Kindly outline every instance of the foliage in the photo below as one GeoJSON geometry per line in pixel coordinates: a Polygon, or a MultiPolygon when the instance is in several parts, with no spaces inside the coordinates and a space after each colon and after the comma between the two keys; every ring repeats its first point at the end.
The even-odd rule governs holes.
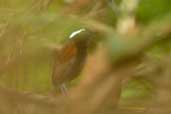
{"type": "MultiPolygon", "coordinates": [[[[169,74],[171,46],[170,40],[171,22],[171,13],[170,0],[139,0],[139,4],[135,10],[131,12],[127,11],[113,11],[115,5],[119,8],[122,4],[122,0],[117,0],[116,4],[110,5],[113,3],[106,0],[95,1],[97,0],[72,0],[69,2],[66,0],[0,0],[0,69],[0,87],[12,88],[21,92],[50,93],[53,89],[51,82],[52,68],[54,61],[54,52],[57,48],[62,46],[69,40],[69,36],[72,32],[81,28],[86,28],[93,31],[96,37],[93,46],[94,51],[89,54],[91,59],[91,54],[95,54],[98,49],[94,48],[101,44],[107,49],[108,55],[108,61],[113,69],[112,73],[114,72],[118,73],[122,72],[124,73],[133,68],[135,71],[127,75],[131,76],[120,77],[126,82],[122,88],[121,105],[132,100],[144,98],[143,99],[153,98],[156,97],[155,100],[162,97],[164,100],[164,96],[155,96],[155,92],[160,94],[160,91],[164,91],[166,85],[170,87],[168,80],[170,80],[169,74]],[[120,25],[119,22],[128,17],[135,19],[135,24],[132,28],[128,29],[128,33],[122,34],[119,30],[120,25]],[[136,60],[136,64],[131,64],[136,60]],[[126,15],[121,14],[126,12],[126,15]]],[[[84,75],[78,79],[74,80],[72,86],[76,87],[84,78],[84,75]]],[[[89,71],[93,75],[94,72],[102,72],[98,68],[93,72],[89,71]]],[[[104,86],[99,82],[98,84],[105,90],[104,86]]],[[[97,54],[93,57],[102,59],[97,54]]],[[[100,93],[96,86],[94,91],[100,93]]],[[[110,77],[101,80],[106,81],[110,77]]],[[[97,64],[96,61],[90,65],[97,64]]],[[[104,59],[99,62],[104,62],[104,59]]]]}

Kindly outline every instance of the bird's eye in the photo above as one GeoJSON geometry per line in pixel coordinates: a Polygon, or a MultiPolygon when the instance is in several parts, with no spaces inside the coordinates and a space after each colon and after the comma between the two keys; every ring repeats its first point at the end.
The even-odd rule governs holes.
{"type": "Polygon", "coordinates": [[[81,28],[83,29],[80,29],[71,33],[72,34],[68,37],[71,39],[75,37],[77,35],[86,30],[87,29],[81,28]]]}

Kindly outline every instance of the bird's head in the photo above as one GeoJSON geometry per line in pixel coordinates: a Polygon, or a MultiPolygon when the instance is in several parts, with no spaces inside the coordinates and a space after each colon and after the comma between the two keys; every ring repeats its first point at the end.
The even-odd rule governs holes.
{"type": "Polygon", "coordinates": [[[95,34],[91,31],[85,28],[84,28],[77,30],[71,33],[69,37],[69,39],[75,42],[78,47],[89,47],[90,44],[93,39],[93,38],[95,34]]]}

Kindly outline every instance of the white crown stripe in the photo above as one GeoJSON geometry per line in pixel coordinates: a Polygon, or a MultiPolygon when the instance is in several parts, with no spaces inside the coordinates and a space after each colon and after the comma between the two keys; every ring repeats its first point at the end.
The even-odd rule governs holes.
{"type": "Polygon", "coordinates": [[[84,27],[83,29],[78,30],[72,33],[69,37],[70,39],[77,35],[78,34],[84,31],[85,31],[84,27]]]}

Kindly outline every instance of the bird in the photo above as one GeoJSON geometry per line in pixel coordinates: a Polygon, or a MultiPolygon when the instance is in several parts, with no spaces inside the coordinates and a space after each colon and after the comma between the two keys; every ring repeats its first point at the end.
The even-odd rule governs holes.
{"type": "Polygon", "coordinates": [[[66,95],[68,91],[66,85],[66,84],[71,82],[73,80],[79,76],[85,64],[88,53],[88,47],[91,35],[91,32],[83,28],[76,31],[72,32],[69,38],[68,42],[65,42],[67,43],[63,45],[61,49],[56,51],[56,53],[53,67],[52,78],[52,82],[54,89],[54,91],[61,91],[63,95],[64,94],[66,95]]]}

